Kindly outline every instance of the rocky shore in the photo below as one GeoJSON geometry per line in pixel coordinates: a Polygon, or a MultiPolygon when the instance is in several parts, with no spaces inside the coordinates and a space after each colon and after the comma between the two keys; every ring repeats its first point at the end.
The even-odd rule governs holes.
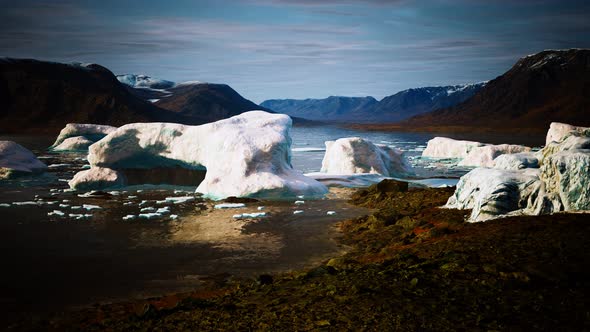
{"type": "Polygon", "coordinates": [[[387,180],[352,194],[351,203],[373,209],[372,214],[340,223],[342,242],[352,247],[348,253],[328,260],[314,268],[280,275],[261,275],[255,279],[235,279],[211,280],[207,287],[194,292],[132,302],[104,305],[74,312],[62,313],[49,320],[34,320],[12,327],[16,330],[63,330],[110,331],[156,330],[177,331],[214,330],[460,330],[561,330],[578,331],[590,328],[590,243],[586,240],[590,233],[589,215],[580,213],[509,217],[478,223],[467,223],[468,210],[439,209],[454,192],[451,188],[407,188],[407,184],[387,180]]]}

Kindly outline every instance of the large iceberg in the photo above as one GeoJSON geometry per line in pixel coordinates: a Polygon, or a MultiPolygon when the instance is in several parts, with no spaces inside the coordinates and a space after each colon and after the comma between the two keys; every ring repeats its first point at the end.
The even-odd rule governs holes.
{"type": "Polygon", "coordinates": [[[68,123],[61,131],[53,145],[50,148],[55,151],[72,151],[87,150],[90,145],[106,136],[110,133],[115,131],[118,128],[110,126],[90,124],[68,123]]]}
{"type": "Polygon", "coordinates": [[[43,172],[47,170],[47,166],[43,162],[39,161],[35,155],[30,151],[22,146],[12,141],[0,141],[0,179],[5,179],[20,175],[34,174],[43,172]]]}
{"type": "Polygon", "coordinates": [[[91,165],[90,169],[78,173],[69,183],[72,189],[98,189],[107,186],[121,186],[126,184],[126,173],[130,170],[164,168],[172,169],[177,168],[206,172],[202,181],[198,186],[197,191],[215,199],[232,196],[243,197],[285,198],[301,195],[308,197],[319,197],[327,193],[327,188],[322,184],[295,171],[291,165],[291,139],[289,135],[292,122],[287,115],[269,113],[261,111],[250,111],[230,118],[207,124],[195,126],[167,123],[138,123],[125,125],[117,129],[96,143],[90,146],[88,160],[91,165]]]}
{"type": "Polygon", "coordinates": [[[516,154],[511,157],[500,157],[496,159],[495,168],[477,168],[462,177],[453,196],[448,200],[446,207],[450,208],[473,209],[469,221],[481,221],[508,214],[524,214],[535,215],[552,213],[562,211],[583,211],[590,210],[590,131],[572,126],[553,123],[547,137],[549,144],[537,153],[526,153],[516,154]]]}
{"type": "Polygon", "coordinates": [[[321,173],[330,174],[345,175],[352,174],[363,174],[365,173],[378,174],[388,177],[398,177],[405,176],[411,173],[411,167],[403,157],[403,152],[397,149],[389,147],[385,145],[377,145],[367,140],[357,137],[343,138],[334,141],[325,141],[326,151],[322,163],[321,173]]]}

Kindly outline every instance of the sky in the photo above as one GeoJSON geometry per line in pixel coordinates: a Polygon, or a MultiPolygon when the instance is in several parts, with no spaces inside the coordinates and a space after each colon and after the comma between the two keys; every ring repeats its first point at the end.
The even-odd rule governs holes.
{"type": "Polygon", "coordinates": [[[99,63],[117,74],[134,73],[180,82],[190,80],[228,84],[245,97],[258,103],[268,99],[297,98],[323,98],[331,95],[383,97],[408,88],[469,83],[493,79],[508,70],[520,57],[547,49],[590,48],[590,1],[518,0],[302,0],[224,0],[206,1],[92,0],[12,1],[0,0],[0,56],[27,58],[63,62],[99,63]]]}

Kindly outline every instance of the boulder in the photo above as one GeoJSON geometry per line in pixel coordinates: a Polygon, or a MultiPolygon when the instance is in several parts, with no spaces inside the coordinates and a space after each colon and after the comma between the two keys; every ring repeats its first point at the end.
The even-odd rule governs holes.
{"type": "Polygon", "coordinates": [[[426,149],[422,153],[422,157],[437,158],[444,158],[461,159],[466,157],[473,148],[485,146],[488,144],[473,141],[459,140],[443,137],[436,137],[428,141],[426,149]]]}
{"type": "Polygon", "coordinates": [[[505,154],[501,155],[494,159],[494,168],[498,169],[509,170],[518,170],[528,168],[539,168],[539,161],[538,157],[536,153],[528,152],[522,152],[524,153],[505,154]]]}
{"type": "Polygon", "coordinates": [[[501,155],[508,154],[526,152],[530,152],[532,148],[520,145],[500,144],[502,145],[488,145],[477,147],[473,147],[469,152],[465,158],[458,163],[459,166],[476,167],[494,167],[494,159],[501,155]]]}
{"type": "Polygon", "coordinates": [[[71,150],[66,148],[75,142],[70,140],[70,143],[65,145],[61,146],[64,141],[69,138],[77,137],[81,137],[78,142],[82,143],[82,138],[92,142],[96,142],[117,129],[118,128],[110,126],[104,125],[86,124],[72,123],[68,123],[61,131],[53,145],[52,144],[51,149],[58,151],[63,150],[71,150]]]}
{"type": "Polygon", "coordinates": [[[231,196],[241,197],[290,198],[300,195],[307,197],[320,197],[327,193],[327,188],[322,184],[295,171],[291,165],[291,139],[289,135],[292,122],[288,116],[260,111],[251,111],[230,118],[207,124],[195,126],[167,123],[138,123],[125,125],[112,132],[96,143],[90,146],[88,159],[92,169],[80,173],[69,183],[71,188],[78,189],[94,183],[101,188],[103,177],[93,168],[106,168],[124,174],[126,169],[179,168],[207,171],[196,191],[214,199],[219,199],[231,196]]]}
{"type": "Polygon", "coordinates": [[[0,141],[0,179],[6,179],[21,175],[27,175],[41,173],[47,170],[47,166],[43,162],[39,161],[35,155],[31,151],[12,141],[0,141]]]}
{"type": "Polygon", "coordinates": [[[411,173],[411,167],[403,157],[403,151],[383,145],[377,145],[367,140],[357,137],[343,138],[334,141],[325,141],[326,151],[322,163],[321,173],[342,175],[370,173],[391,177],[397,177],[406,175],[411,173]]]}

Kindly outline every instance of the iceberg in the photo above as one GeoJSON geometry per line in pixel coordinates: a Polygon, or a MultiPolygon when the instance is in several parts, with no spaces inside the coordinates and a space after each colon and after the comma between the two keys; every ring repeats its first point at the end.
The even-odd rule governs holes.
{"type": "Polygon", "coordinates": [[[411,167],[403,157],[403,152],[397,149],[389,147],[385,145],[377,145],[367,140],[357,137],[351,137],[349,138],[342,138],[335,141],[325,141],[326,151],[322,162],[321,173],[341,175],[365,173],[378,174],[385,176],[395,176],[400,177],[411,173],[411,167]]]}
{"type": "Polygon", "coordinates": [[[476,168],[461,178],[454,193],[445,206],[448,208],[473,209],[469,221],[482,221],[512,214],[538,215],[564,211],[590,211],[590,131],[563,124],[552,124],[548,134],[549,144],[537,153],[524,153],[496,158],[496,168],[476,168]]]}
{"type": "Polygon", "coordinates": [[[292,122],[288,115],[267,113],[262,111],[250,111],[230,118],[207,124],[195,126],[167,123],[138,123],[125,125],[112,132],[96,143],[90,146],[88,158],[91,168],[76,174],[69,184],[72,189],[94,189],[123,186],[128,183],[125,174],[129,169],[146,169],[177,168],[206,172],[196,191],[214,199],[220,199],[232,196],[283,199],[303,195],[311,197],[321,197],[327,193],[327,189],[324,185],[297,172],[291,167],[291,139],[289,135],[292,122]]]}
{"type": "Polygon", "coordinates": [[[520,145],[501,144],[499,145],[489,145],[472,148],[465,158],[458,163],[458,166],[475,167],[492,167],[495,165],[494,160],[499,156],[507,154],[530,152],[532,148],[520,145]]]}
{"type": "Polygon", "coordinates": [[[39,161],[35,155],[30,151],[22,146],[12,141],[0,141],[0,179],[8,179],[22,175],[28,175],[41,173],[46,171],[47,167],[43,162],[39,161]]]}
{"type": "Polygon", "coordinates": [[[69,123],[61,130],[56,140],[50,149],[56,151],[86,151],[90,145],[106,136],[117,129],[116,127],[104,125],[89,124],[69,123]]]}
{"type": "Polygon", "coordinates": [[[462,159],[466,157],[473,148],[485,146],[486,144],[474,141],[458,140],[445,137],[435,137],[427,142],[427,147],[422,153],[422,157],[435,158],[441,158],[462,159]]]}

